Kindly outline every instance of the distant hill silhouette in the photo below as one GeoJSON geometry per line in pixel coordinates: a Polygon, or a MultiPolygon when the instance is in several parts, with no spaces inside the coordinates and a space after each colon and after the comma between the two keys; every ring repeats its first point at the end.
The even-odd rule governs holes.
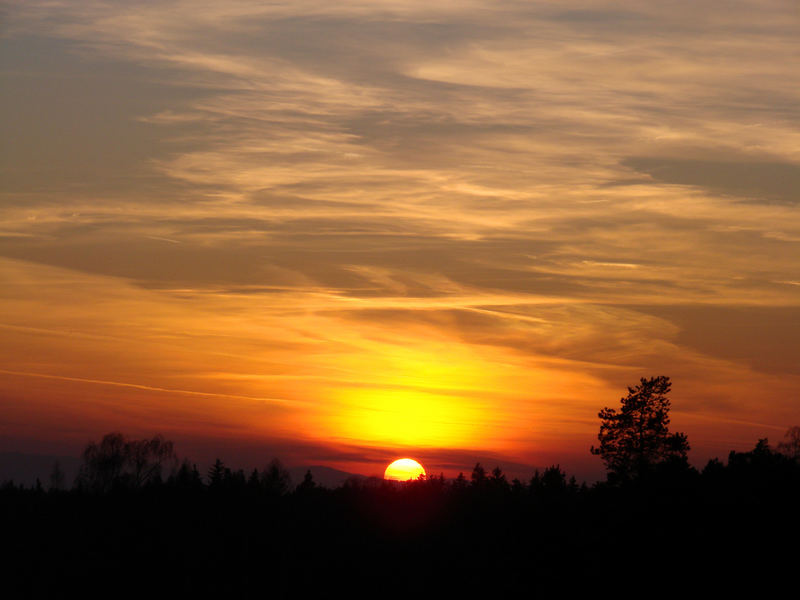
{"type": "Polygon", "coordinates": [[[58,462],[64,474],[67,485],[71,486],[78,472],[81,461],[78,457],[72,456],[44,455],[16,452],[0,452],[0,482],[11,480],[18,484],[29,486],[34,485],[37,477],[43,485],[47,483],[55,463],[58,462]]]}
{"type": "Polygon", "coordinates": [[[355,474],[325,466],[316,465],[308,467],[304,466],[293,467],[288,469],[291,476],[292,484],[292,488],[301,483],[307,471],[311,471],[315,483],[320,486],[332,489],[340,487],[349,479],[366,479],[364,475],[355,474]]]}
{"type": "MultiPolygon", "coordinates": [[[[42,485],[47,484],[54,465],[57,461],[64,474],[64,478],[67,486],[71,486],[77,475],[81,462],[80,458],[74,456],[46,455],[18,452],[0,452],[0,483],[9,481],[26,486],[33,486],[38,478],[42,485]]],[[[331,489],[340,487],[349,479],[364,479],[365,476],[321,465],[297,466],[288,469],[291,476],[292,488],[302,482],[306,472],[311,469],[313,478],[317,485],[331,489]]]]}

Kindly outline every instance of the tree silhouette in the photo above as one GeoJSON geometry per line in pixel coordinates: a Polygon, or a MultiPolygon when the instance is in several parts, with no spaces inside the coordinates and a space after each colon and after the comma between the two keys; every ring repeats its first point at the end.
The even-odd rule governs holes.
{"type": "Polygon", "coordinates": [[[560,493],[566,490],[568,485],[565,472],[560,469],[560,465],[553,465],[545,469],[541,477],[542,486],[547,492],[560,493]]]}
{"type": "Polygon", "coordinates": [[[780,452],[795,460],[800,460],[800,426],[791,426],[784,436],[784,441],[778,443],[777,447],[780,452]]]}
{"type": "Polygon", "coordinates": [[[600,456],[606,465],[611,480],[624,480],[642,475],[657,465],[669,462],[679,462],[687,465],[687,453],[690,447],[686,435],[682,433],[670,433],[668,429],[670,402],[667,396],[672,386],[667,376],[660,376],[647,379],[641,377],[639,386],[628,387],[628,395],[621,399],[620,411],[607,407],[601,410],[598,415],[602,421],[598,435],[599,447],[591,447],[591,453],[600,456]]]}
{"type": "Polygon", "coordinates": [[[452,487],[457,490],[461,490],[467,488],[467,482],[463,472],[460,472],[456,479],[452,483],[452,487]]]}
{"type": "Polygon", "coordinates": [[[247,487],[252,491],[257,492],[261,490],[261,486],[260,475],[257,469],[253,469],[250,475],[247,480],[247,487]]]}
{"type": "Polygon", "coordinates": [[[499,485],[506,485],[506,477],[502,470],[498,465],[492,470],[491,481],[499,485]]]}
{"type": "Polygon", "coordinates": [[[132,485],[137,488],[160,479],[164,463],[176,461],[173,442],[165,440],[162,435],[155,435],[152,439],[129,440],[125,446],[126,462],[130,465],[131,471],[132,485]]]}
{"type": "Polygon", "coordinates": [[[297,486],[296,491],[299,493],[308,493],[316,488],[316,483],[313,479],[313,476],[309,468],[305,474],[302,482],[297,486]]]}
{"type": "Polygon", "coordinates": [[[218,457],[209,469],[208,473],[209,487],[217,487],[221,485],[225,477],[225,472],[226,468],[223,462],[218,457]]]}
{"type": "Polygon", "coordinates": [[[84,487],[96,492],[104,493],[110,490],[121,482],[126,461],[126,440],[123,434],[115,431],[104,436],[100,443],[90,442],[84,450],[82,455],[83,463],[79,471],[78,480],[79,487],[84,487]]]}
{"type": "Polygon", "coordinates": [[[173,485],[186,489],[200,489],[204,487],[201,477],[196,465],[191,463],[188,459],[184,459],[175,473],[170,477],[169,482],[173,485]]]}
{"type": "Polygon", "coordinates": [[[65,476],[59,461],[55,461],[52,468],[50,475],[50,490],[63,490],[65,483],[65,476]]]}
{"type": "Polygon", "coordinates": [[[290,474],[278,458],[273,458],[267,467],[262,471],[261,476],[262,486],[267,493],[274,495],[282,495],[288,493],[291,483],[291,479],[290,474]]]}
{"type": "Polygon", "coordinates": [[[471,476],[472,486],[477,487],[482,487],[487,483],[488,479],[486,472],[483,466],[478,462],[473,469],[471,476]]]}
{"type": "Polygon", "coordinates": [[[120,432],[113,432],[104,436],[100,443],[90,442],[83,451],[83,462],[78,477],[78,485],[99,492],[106,492],[117,486],[126,486],[137,488],[160,480],[163,466],[168,462],[177,462],[172,441],[167,441],[160,435],[156,435],[151,439],[128,439],[120,432]]]}

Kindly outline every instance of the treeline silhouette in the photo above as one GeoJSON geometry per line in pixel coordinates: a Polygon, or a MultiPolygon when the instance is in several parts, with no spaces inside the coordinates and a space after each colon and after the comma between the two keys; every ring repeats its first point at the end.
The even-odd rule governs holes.
{"type": "Polygon", "coordinates": [[[360,597],[513,598],[552,594],[629,595],[735,591],[738,595],[752,585],[761,594],[793,576],[797,561],[796,542],[800,527],[800,427],[792,427],[777,448],[762,439],[748,452],[731,451],[725,461],[714,459],[698,470],[687,462],[688,440],[666,428],[668,381],[656,377],[630,389],[619,412],[603,409],[598,453],[609,467],[607,481],[581,485],[555,464],[523,481],[477,463],[470,473],[447,480],[442,474],[404,483],[355,477],[332,489],[318,485],[309,470],[301,482],[292,482],[285,467],[275,458],[261,470],[232,469],[218,459],[205,473],[189,460],[179,460],[172,443],[159,436],[139,441],[114,432],[84,448],[81,469],[73,485],[67,486],[57,464],[48,482],[25,487],[9,481],[0,486],[3,543],[9,557],[1,562],[14,597],[98,597],[347,598],[360,597]]]}
{"type": "Polygon", "coordinates": [[[588,591],[614,577],[620,589],[646,584],[650,578],[662,579],[659,589],[720,577],[716,585],[765,578],[764,585],[793,570],[797,553],[777,551],[787,539],[797,541],[800,492],[800,461],[760,440],[750,452],[731,452],[726,461],[712,460],[702,470],[670,464],[620,483],[579,484],[556,465],[535,474],[528,480],[508,479],[498,467],[488,472],[478,463],[469,475],[447,480],[442,475],[401,484],[375,479],[351,479],[333,490],[317,485],[309,472],[298,485],[291,485],[287,471],[276,459],[260,471],[231,470],[218,460],[205,475],[187,460],[161,475],[153,468],[147,478],[136,477],[135,463],[87,460],[72,489],[60,489],[56,475],[49,485],[20,486],[8,481],[0,487],[4,544],[13,554],[3,565],[21,586],[21,597],[60,597],[67,590],[82,590],[86,596],[139,593],[236,597],[327,597],[336,589],[347,596],[405,597],[409,593],[455,597],[496,597],[571,589],[588,591]]]}

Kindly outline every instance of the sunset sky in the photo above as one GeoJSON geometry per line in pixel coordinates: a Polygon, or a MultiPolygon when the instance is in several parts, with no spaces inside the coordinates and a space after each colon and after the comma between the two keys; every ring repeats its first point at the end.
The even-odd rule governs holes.
{"type": "Polygon", "coordinates": [[[10,0],[0,11],[0,451],[77,455],[85,443],[115,429],[135,437],[162,433],[191,458],[260,466],[276,455],[290,465],[321,464],[363,474],[380,473],[393,458],[413,456],[430,472],[467,473],[477,460],[522,474],[556,463],[586,479],[602,476],[602,463],[588,452],[599,430],[598,410],[618,401],[639,378],[665,374],[673,379],[671,429],[688,433],[693,464],[753,447],[758,437],[777,442],[800,417],[800,8],[795,0],[557,1],[506,0],[178,1],[10,0]]]}

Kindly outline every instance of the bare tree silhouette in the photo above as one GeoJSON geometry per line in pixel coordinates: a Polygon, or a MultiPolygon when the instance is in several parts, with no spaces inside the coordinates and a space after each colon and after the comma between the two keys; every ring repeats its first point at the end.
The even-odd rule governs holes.
{"type": "Polygon", "coordinates": [[[778,451],[795,460],[800,460],[800,426],[795,425],[789,428],[784,437],[784,441],[779,442],[777,447],[778,451]]]}
{"type": "Polygon", "coordinates": [[[122,433],[113,432],[104,436],[100,443],[91,442],[86,446],[82,454],[83,463],[80,469],[77,482],[78,486],[98,492],[107,492],[118,486],[138,488],[161,479],[164,464],[177,462],[173,442],[165,440],[160,434],[150,439],[127,439],[122,433]]]}

